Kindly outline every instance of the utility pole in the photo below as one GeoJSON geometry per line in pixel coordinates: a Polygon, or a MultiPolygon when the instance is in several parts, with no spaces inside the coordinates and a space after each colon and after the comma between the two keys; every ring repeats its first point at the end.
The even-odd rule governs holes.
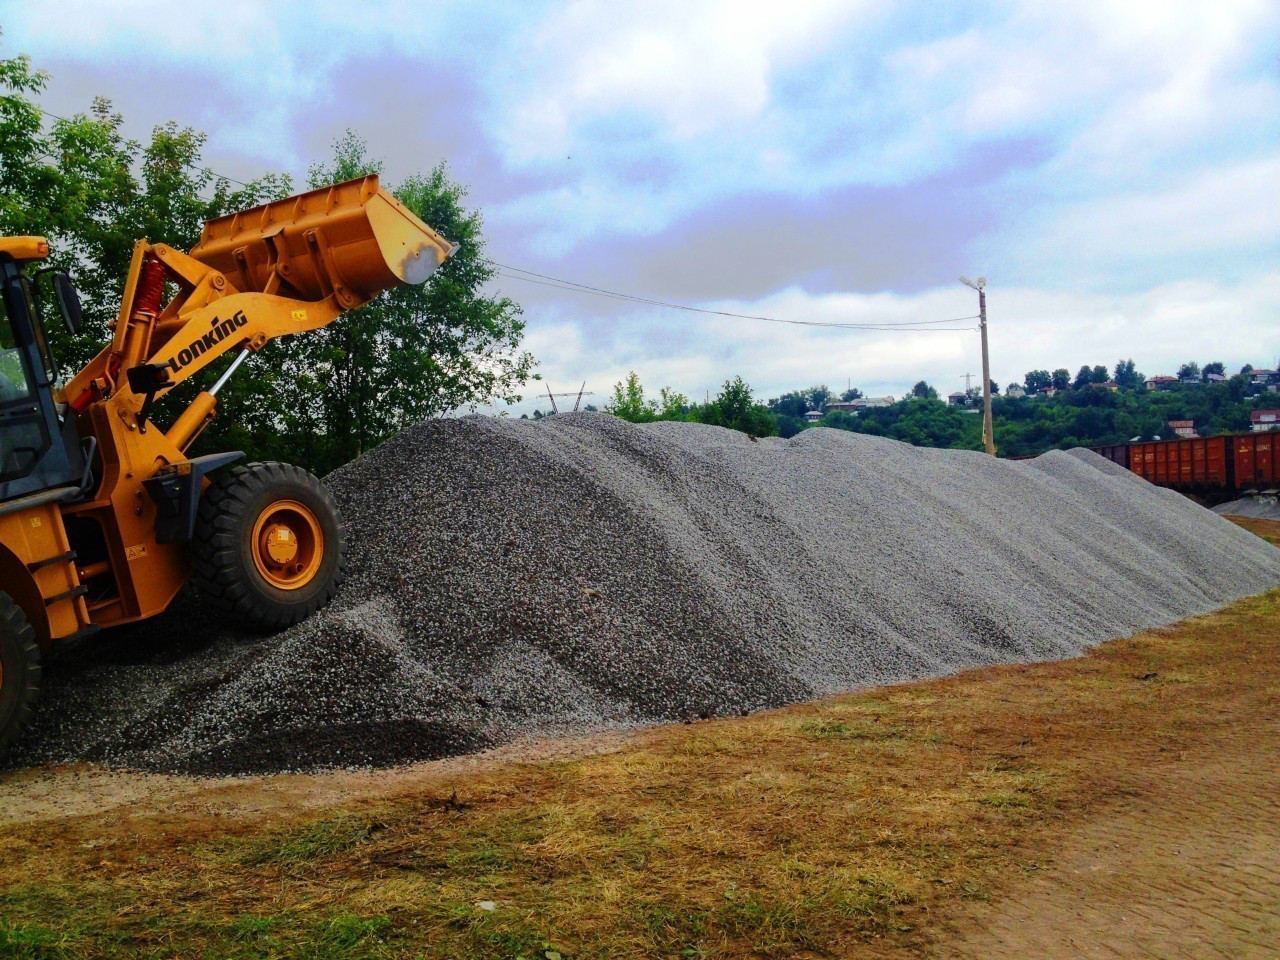
{"type": "Polygon", "coordinates": [[[994,456],[996,452],[994,443],[992,417],[992,403],[990,377],[985,293],[986,277],[980,277],[976,284],[965,277],[961,277],[960,281],[978,292],[980,313],[980,329],[982,360],[984,411],[983,436],[986,453],[994,456]]]}

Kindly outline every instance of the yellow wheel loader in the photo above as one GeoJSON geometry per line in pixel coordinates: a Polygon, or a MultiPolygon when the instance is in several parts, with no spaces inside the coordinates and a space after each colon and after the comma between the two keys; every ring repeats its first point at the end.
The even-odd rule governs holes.
{"type": "Polygon", "coordinates": [[[277,337],[314,330],[398,284],[422,282],[458,249],[413,215],[369,176],[209,221],[191,253],[140,240],[135,247],[110,345],[63,386],[46,337],[39,289],[49,289],[67,327],[77,332],[82,307],[67,273],[40,267],[49,245],[39,237],[0,238],[0,640],[0,757],[17,738],[38,700],[42,654],[109,628],[161,614],[189,578],[214,607],[254,629],[279,630],[308,616],[331,600],[343,577],[343,532],[333,501],[315,476],[280,462],[236,465],[240,451],[189,457],[186,452],[215,414],[218,392],[246,358],[277,337]],[[164,428],[149,421],[154,401],[230,354],[230,364],[164,428]]]}

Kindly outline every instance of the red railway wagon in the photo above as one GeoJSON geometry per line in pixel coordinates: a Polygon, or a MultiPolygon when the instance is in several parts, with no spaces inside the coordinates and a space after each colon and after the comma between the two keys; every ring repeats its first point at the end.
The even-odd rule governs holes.
{"type": "Polygon", "coordinates": [[[1273,488],[1280,484],[1280,436],[1269,432],[1234,435],[1228,438],[1232,445],[1235,487],[1240,490],[1259,488],[1273,488]]]}
{"type": "Polygon", "coordinates": [[[1156,485],[1183,490],[1209,490],[1228,489],[1232,487],[1232,438],[1227,436],[1191,438],[1129,444],[1129,469],[1156,485]]]}
{"type": "Polygon", "coordinates": [[[1090,449],[1117,464],[1127,469],[1130,467],[1130,444],[1121,443],[1094,447],[1090,449]]]}

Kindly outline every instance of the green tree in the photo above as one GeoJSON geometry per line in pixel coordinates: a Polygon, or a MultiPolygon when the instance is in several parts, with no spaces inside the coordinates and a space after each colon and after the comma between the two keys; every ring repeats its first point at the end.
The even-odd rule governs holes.
{"type": "Polygon", "coordinates": [[[1053,385],[1053,376],[1046,370],[1034,370],[1026,373],[1024,377],[1024,383],[1027,394],[1034,394],[1053,385]]]}
{"type": "Polygon", "coordinates": [[[777,415],[797,419],[803,419],[804,415],[809,409],[807,396],[805,391],[790,391],[777,398],[768,401],[768,408],[777,415]]]}
{"type": "Polygon", "coordinates": [[[654,418],[650,404],[646,402],[643,387],[636,372],[631,371],[625,380],[614,385],[612,400],[605,405],[604,412],[631,422],[648,422],[654,418]]]}
{"type": "Polygon", "coordinates": [[[605,412],[632,422],[650,422],[656,420],[674,420],[683,419],[688,409],[688,402],[684,395],[665,387],[660,389],[658,399],[647,399],[637,372],[631,371],[625,381],[614,384],[612,400],[604,406],[605,412]]]}
{"type": "Polygon", "coordinates": [[[938,394],[936,389],[923,380],[917,382],[912,388],[911,394],[913,398],[922,399],[938,399],[938,394]]]}
{"type": "Polygon", "coordinates": [[[1222,376],[1225,375],[1225,366],[1223,362],[1215,361],[1204,365],[1201,370],[1201,375],[1202,379],[1206,379],[1210,374],[1222,376]]]}
{"type": "Polygon", "coordinates": [[[835,410],[825,414],[819,424],[824,427],[856,432],[859,424],[859,418],[854,414],[845,411],[835,410]]]}
{"type": "Polygon", "coordinates": [[[778,434],[777,417],[768,407],[755,401],[752,390],[742,377],[738,376],[724,383],[720,394],[709,403],[696,408],[692,412],[698,421],[741,431],[755,437],[773,436],[778,434]]]}
{"type": "Polygon", "coordinates": [[[842,393],[840,399],[843,402],[850,402],[863,397],[863,392],[858,388],[850,388],[842,393]]]}
{"type": "Polygon", "coordinates": [[[1059,368],[1054,370],[1051,376],[1051,386],[1056,389],[1063,390],[1070,388],[1071,380],[1069,372],[1066,368],[1059,368]]]}
{"type": "Polygon", "coordinates": [[[821,412],[832,399],[834,395],[832,391],[825,385],[809,387],[805,392],[805,397],[808,410],[821,412]]]}
{"type": "Polygon", "coordinates": [[[1182,364],[1178,369],[1177,376],[1181,379],[1199,379],[1200,375],[1200,367],[1195,361],[1182,364]]]}
{"type": "Polygon", "coordinates": [[[1137,372],[1135,363],[1132,359],[1116,361],[1114,379],[1122,389],[1135,389],[1143,383],[1143,375],[1137,372]]]}

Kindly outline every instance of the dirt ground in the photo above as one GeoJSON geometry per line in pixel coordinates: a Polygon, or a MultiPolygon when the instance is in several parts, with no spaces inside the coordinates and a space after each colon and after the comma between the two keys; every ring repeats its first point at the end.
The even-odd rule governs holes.
{"type": "Polygon", "coordinates": [[[1280,958],[1280,781],[1274,761],[1280,746],[1280,728],[1274,718],[1227,736],[1207,751],[1197,750],[1152,769],[1137,769],[1126,786],[1128,795],[1085,822],[1046,837],[1046,865],[1028,876],[1022,889],[970,913],[938,947],[944,955],[980,960],[1022,960],[1027,957],[1080,958],[1153,957],[1280,958]]]}
{"type": "MultiPolygon", "coordinates": [[[[977,670],[949,679],[867,691],[744,718],[540,744],[402,769],[212,781],[75,768],[0,774],[0,957],[504,957],[508,958],[818,956],[969,958],[1280,957],[1280,590],[1206,617],[1108,644],[1075,661],[977,670]]],[[[1280,524],[1247,522],[1259,535],[1280,536],[1280,524]]]]}

